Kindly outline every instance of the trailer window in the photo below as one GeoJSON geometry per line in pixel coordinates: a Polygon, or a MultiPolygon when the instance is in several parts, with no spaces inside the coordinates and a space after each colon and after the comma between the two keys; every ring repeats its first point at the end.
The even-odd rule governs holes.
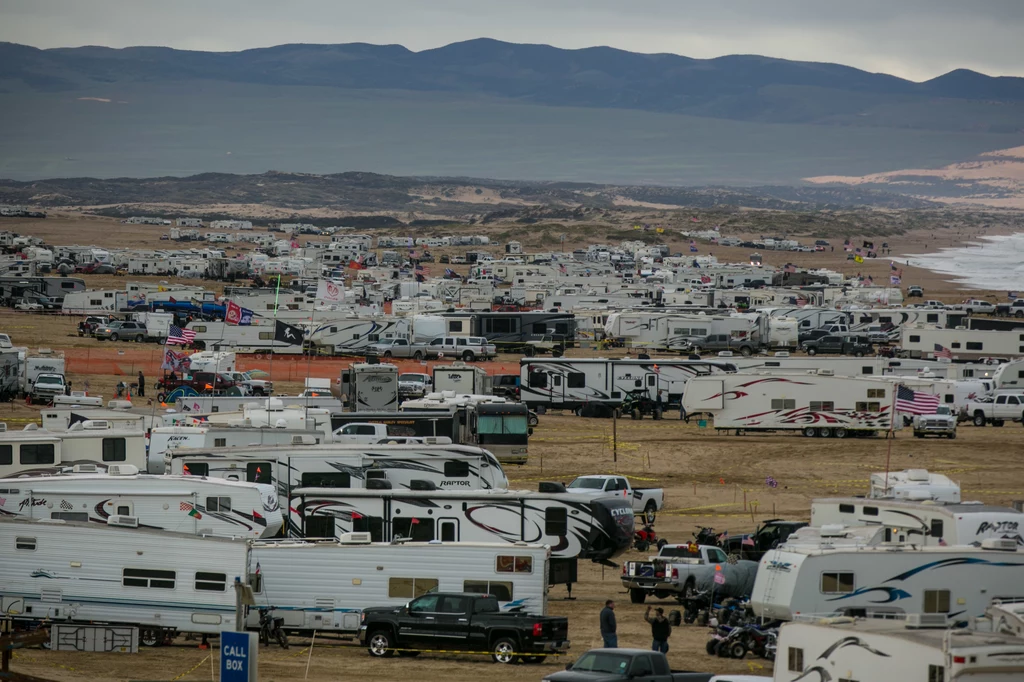
{"type": "Polygon", "coordinates": [[[818,412],[827,411],[829,412],[834,411],[834,401],[813,401],[808,404],[811,412],[818,412]]]}
{"type": "Polygon", "coordinates": [[[579,372],[572,372],[567,375],[567,386],[570,388],[584,388],[586,384],[586,377],[585,373],[579,372]]]}
{"type": "Polygon", "coordinates": [[[273,332],[259,332],[258,336],[259,340],[271,340],[275,337],[273,332]]]}
{"type": "Polygon", "coordinates": [[[908,340],[912,343],[916,343],[920,342],[920,336],[918,335],[910,335],[908,340]]]}
{"type": "Polygon", "coordinates": [[[103,461],[126,461],[126,438],[104,438],[102,442],[102,457],[103,461]]]}
{"type": "Polygon", "coordinates": [[[849,513],[851,514],[855,512],[855,507],[851,504],[839,504],[839,513],[849,513]]]}
{"type": "Polygon", "coordinates": [[[20,537],[16,537],[15,544],[15,550],[27,550],[34,551],[36,548],[36,538],[22,536],[20,537]]]}
{"type": "Polygon", "coordinates": [[[867,516],[879,516],[879,510],[877,507],[869,506],[865,506],[863,509],[863,514],[867,516]]]}
{"type": "Polygon", "coordinates": [[[194,462],[192,463],[187,463],[183,464],[182,471],[184,475],[204,476],[208,476],[209,472],[209,463],[200,463],[194,462]]]}
{"type": "Polygon", "coordinates": [[[876,402],[870,402],[862,401],[855,403],[855,407],[856,411],[861,412],[879,412],[881,408],[880,403],[876,402]]]}
{"type": "Polygon", "coordinates": [[[22,444],[20,447],[19,458],[20,464],[24,465],[51,464],[55,463],[54,444],[22,444]]]}
{"type": "Polygon", "coordinates": [[[874,398],[883,399],[886,397],[886,393],[885,389],[867,389],[867,398],[874,398]]]}
{"type": "Polygon", "coordinates": [[[207,510],[212,512],[217,511],[226,512],[231,511],[231,497],[206,497],[206,506],[207,510]]]}
{"type": "Polygon", "coordinates": [[[950,590],[924,590],[924,604],[923,613],[949,613],[950,609],[950,590]]]}
{"type": "Polygon", "coordinates": [[[226,574],[222,573],[200,572],[196,572],[195,577],[195,583],[194,587],[196,591],[214,591],[223,592],[226,590],[227,582],[226,574]]]}
{"type": "Polygon", "coordinates": [[[555,388],[561,387],[562,383],[562,377],[559,375],[553,375],[552,378],[552,383],[555,388]]]}
{"type": "Polygon", "coordinates": [[[466,461],[446,461],[444,464],[444,476],[454,478],[464,478],[469,477],[469,463],[466,461]]]}
{"type": "Polygon", "coordinates": [[[547,373],[543,372],[530,372],[528,376],[528,383],[530,387],[539,388],[546,388],[548,384],[547,379],[547,373]]]}
{"type": "Polygon", "coordinates": [[[88,523],[89,520],[87,512],[76,512],[60,511],[60,512],[51,512],[51,519],[56,519],[68,521],[88,523]]]}
{"type": "Polygon", "coordinates": [[[983,350],[983,342],[975,342],[968,341],[966,344],[966,350],[974,350],[978,351],[983,350]]]}
{"type": "Polygon", "coordinates": [[[9,445],[0,445],[0,465],[13,465],[13,446],[8,444],[9,445]]]}
{"type": "Polygon", "coordinates": [[[246,465],[246,479],[248,482],[263,483],[271,483],[271,466],[269,462],[253,462],[246,465]]]}
{"type": "Polygon", "coordinates": [[[217,447],[226,447],[226,438],[215,438],[215,442],[214,446],[217,447]]]}
{"type": "Polygon", "coordinates": [[[123,571],[123,577],[122,581],[124,586],[165,589],[174,589],[176,573],[173,571],[150,569],[141,569],[125,568],[123,571]]]}
{"type": "Polygon", "coordinates": [[[930,526],[930,535],[933,537],[942,538],[944,531],[944,527],[943,520],[939,519],[932,519],[930,526]]]}
{"type": "Polygon", "coordinates": [[[335,519],[333,516],[319,515],[313,515],[303,518],[304,532],[305,538],[330,538],[334,537],[335,529],[335,519]]]}
{"type": "Polygon", "coordinates": [[[873,375],[873,367],[869,366],[863,366],[861,372],[864,375],[873,375]]]}
{"type": "MultiPolygon", "coordinates": [[[[389,598],[415,598],[437,590],[439,583],[438,579],[393,577],[388,580],[389,598]]],[[[436,608],[436,603],[435,606],[427,607],[431,609],[436,608]]],[[[421,607],[428,606],[421,603],[421,607]]],[[[420,608],[421,612],[426,609],[420,608]]]]}
{"type": "Polygon", "coordinates": [[[492,318],[486,320],[486,328],[488,333],[515,333],[517,324],[515,324],[518,320],[510,318],[492,318]]]}
{"type": "Polygon", "coordinates": [[[496,559],[496,572],[501,573],[533,573],[533,558],[529,556],[513,555],[499,555],[496,559]]]}
{"type": "Polygon", "coordinates": [[[854,574],[851,572],[826,572],[821,575],[821,594],[846,593],[854,592],[854,574]]]}
{"type": "Polygon", "coordinates": [[[563,507],[550,507],[545,510],[545,535],[562,536],[567,535],[568,531],[567,524],[567,509],[563,507]]]}
{"type": "Polygon", "coordinates": [[[514,600],[513,582],[487,581],[480,581],[466,580],[464,583],[463,592],[478,594],[487,594],[493,596],[500,602],[506,602],[514,600]]]}
{"type": "Polygon", "coordinates": [[[802,648],[788,647],[788,671],[803,673],[804,671],[804,652],[802,648]]]}
{"type": "Polygon", "coordinates": [[[352,526],[353,532],[366,532],[370,533],[372,542],[384,542],[383,525],[383,517],[378,517],[357,515],[357,513],[353,513],[352,526]]]}
{"type": "Polygon", "coordinates": [[[463,321],[449,321],[448,326],[448,332],[463,332],[463,321]]]}
{"type": "Polygon", "coordinates": [[[434,540],[434,518],[395,518],[392,522],[393,537],[405,537],[410,538],[414,541],[428,542],[434,540]]]}
{"type": "Polygon", "coordinates": [[[944,666],[934,665],[930,664],[928,667],[928,677],[927,682],[945,682],[946,678],[945,673],[944,666]]]}
{"type": "Polygon", "coordinates": [[[786,410],[795,409],[796,405],[795,399],[771,399],[771,406],[773,410],[786,410]]]}
{"type": "Polygon", "coordinates": [[[339,488],[351,488],[351,477],[349,473],[345,472],[304,472],[301,477],[301,487],[308,487],[339,488]]]}

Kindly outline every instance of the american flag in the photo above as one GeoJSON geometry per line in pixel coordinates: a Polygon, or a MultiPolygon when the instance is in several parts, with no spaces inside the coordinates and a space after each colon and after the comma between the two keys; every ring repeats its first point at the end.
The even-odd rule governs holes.
{"type": "Polygon", "coordinates": [[[182,328],[175,325],[170,325],[166,342],[167,345],[182,345],[191,344],[196,336],[196,332],[192,330],[182,328]]]}
{"type": "Polygon", "coordinates": [[[933,354],[936,359],[941,358],[952,360],[953,355],[951,349],[945,347],[940,344],[934,344],[934,352],[933,354]]]}
{"type": "Polygon", "coordinates": [[[936,395],[915,391],[905,386],[900,385],[897,390],[895,409],[896,411],[910,414],[934,414],[940,403],[940,398],[936,395]]]}
{"type": "Polygon", "coordinates": [[[790,263],[787,263],[784,267],[783,269],[785,273],[795,273],[797,269],[796,270],[796,266],[790,263]]]}

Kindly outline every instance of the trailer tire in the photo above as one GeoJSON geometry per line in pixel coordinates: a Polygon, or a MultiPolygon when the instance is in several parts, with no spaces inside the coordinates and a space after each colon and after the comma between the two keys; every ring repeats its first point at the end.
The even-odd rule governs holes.
{"type": "Polygon", "coordinates": [[[413,359],[417,361],[421,361],[423,358],[423,353],[420,351],[415,351],[413,355],[413,359]]]}
{"type": "Polygon", "coordinates": [[[848,433],[847,428],[842,427],[835,428],[833,433],[834,437],[838,439],[842,439],[847,437],[848,433]]]}
{"type": "Polygon", "coordinates": [[[163,641],[163,631],[159,628],[146,628],[141,630],[139,638],[140,643],[147,647],[156,647],[161,645],[163,641]]]}
{"type": "Polygon", "coordinates": [[[823,427],[818,429],[818,435],[823,438],[832,438],[832,429],[827,427],[823,427]]]}
{"type": "Polygon", "coordinates": [[[644,511],[644,518],[647,524],[652,525],[655,523],[657,514],[657,506],[655,501],[651,500],[646,504],[644,511]]]}
{"type": "Polygon", "coordinates": [[[979,411],[974,414],[973,421],[974,425],[978,427],[982,427],[986,425],[986,419],[983,412],[979,411]]]}
{"type": "Polygon", "coordinates": [[[517,647],[516,643],[511,637],[501,637],[494,642],[491,647],[491,653],[492,659],[495,663],[510,664],[516,663],[520,656],[516,653],[517,647]]]}
{"type": "Polygon", "coordinates": [[[630,599],[631,603],[638,604],[643,604],[646,598],[646,593],[643,589],[639,588],[630,588],[630,599]]]}
{"type": "Polygon", "coordinates": [[[815,437],[817,434],[817,429],[813,427],[808,426],[803,428],[803,435],[806,437],[815,437]]]}
{"type": "Polygon", "coordinates": [[[368,653],[372,656],[380,658],[389,657],[393,656],[395,652],[392,646],[390,632],[384,629],[381,629],[371,632],[367,639],[367,647],[368,653]]]}

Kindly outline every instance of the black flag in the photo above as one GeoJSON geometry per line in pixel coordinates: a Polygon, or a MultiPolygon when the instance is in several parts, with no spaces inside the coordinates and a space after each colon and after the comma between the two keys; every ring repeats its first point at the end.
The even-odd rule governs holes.
{"type": "Polygon", "coordinates": [[[299,328],[280,321],[276,321],[275,326],[275,341],[277,341],[293,345],[301,345],[303,342],[303,331],[299,328]]]}

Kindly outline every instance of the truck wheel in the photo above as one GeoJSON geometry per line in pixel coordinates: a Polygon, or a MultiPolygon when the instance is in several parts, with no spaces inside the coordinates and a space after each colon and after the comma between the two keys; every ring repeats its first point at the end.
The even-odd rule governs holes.
{"type": "Polygon", "coordinates": [[[1002,427],[1005,422],[1001,419],[997,419],[999,420],[994,420],[992,421],[992,425],[996,427],[1002,427]]]}
{"type": "Polygon", "coordinates": [[[915,432],[914,435],[914,437],[919,438],[924,438],[924,434],[919,432],[915,432]]]}
{"type": "Polygon", "coordinates": [[[812,347],[807,349],[807,353],[808,355],[813,356],[817,354],[817,352],[816,348],[812,347]]]}
{"type": "Polygon", "coordinates": [[[863,351],[856,351],[854,354],[854,356],[859,358],[864,356],[864,355],[863,351]]]}
{"type": "Polygon", "coordinates": [[[468,350],[463,352],[462,357],[463,361],[468,362],[472,362],[475,357],[473,352],[468,350]]]}
{"type": "Polygon", "coordinates": [[[144,336],[140,334],[136,335],[135,339],[136,343],[142,343],[144,340],[144,336]]]}
{"type": "Polygon", "coordinates": [[[118,341],[119,337],[119,335],[115,332],[110,335],[109,339],[114,342],[118,341]]]}
{"type": "Polygon", "coordinates": [[[746,357],[750,357],[752,354],[752,350],[751,348],[747,346],[743,346],[740,350],[742,356],[746,357]]]}
{"type": "Polygon", "coordinates": [[[413,359],[417,361],[421,361],[423,358],[423,353],[420,351],[415,351],[413,355],[413,359]]]}
{"type": "Polygon", "coordinates": [[[694,581],[690,579],[683,585],[682,595],[684,599],[693,599],[696,595],[696,590],[694,581]]]}
{"type": "Polygon", "coordinates": [[[952,440],[956,438],[956,433],[954,432],[947,434],[947,437],[952,440]]]}
{"type": "Polygon", "coordinates": [[[492,660],[497,663],[508,664],[515,663],[519,658],[516,652],[516,645],[515,641],[507,637],[503,637],[496,640],[493,644],[491,650],[492,660]]]}
{"type": "Polygon", "coordinates": [[[631,603],[638,604],[644,603],[646,597],[646,593],[643,589],[639,588],[630,588],[630,599],[631,603]]]}
{"type": "Polygon", "coordinates": [[[1020,318],[1024,318],[1024,311],[1018,309],[1015,313],[1015,317],[1020,318]]]}
{"type": "Polygon", "coordinates": [[[523,351],[524,357],[534,357],[536,354],[536,349],[532,346],[526,346],[523,351]]]}
{"type": "Polygon", "coordinates": [[[806,437],[815,437],[817,434],[817,429],[813,427],[805,427],[803,430],[803,435],[806,437]]]}
{"type": "Polygon", "coordinates": [[[390,360],[392,357],[392,352],[390,351],[385,351],[383,355],[384,358],[390,360]]]}
{"type": "Polygon", "coordinates": [[[843,427],[836,427],[833,432],[833,436],[838,439],[846,438],[848,434],[847,429],[843,427]]]}
{"type": "Polygon", "coordinates": [[[394,652],[391,641],[391,636],[389,632],[385,630],[377,630],[370,635],[367,641],[367,645],[368,653],[372,656],[381,658],[394,656],[394,652]]]}
{"type": "Polygon", "coordinates": [[[646,504],[644,511],[644,517],[647,524],[652,525],[655,523],[657,512],[657,505],[655,501],[651,500],[646,504]]]}
{"type": "Polygon", "coordinates": [[[973,420],[974,425],[980,427],[985,426],[986,422],[985,415],[980,411],[975,413],[973,420]]]}

